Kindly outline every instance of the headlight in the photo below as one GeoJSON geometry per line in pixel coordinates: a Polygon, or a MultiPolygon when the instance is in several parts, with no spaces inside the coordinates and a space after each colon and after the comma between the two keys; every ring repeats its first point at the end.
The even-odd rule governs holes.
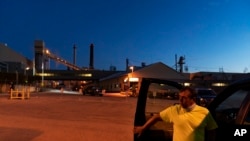
{"type": "Polygon", "coordinates": [[[200,105],[205,107],[207,104],[207,100],[203,98],[200,98],[200,104],[199,102],[200,105]]]}

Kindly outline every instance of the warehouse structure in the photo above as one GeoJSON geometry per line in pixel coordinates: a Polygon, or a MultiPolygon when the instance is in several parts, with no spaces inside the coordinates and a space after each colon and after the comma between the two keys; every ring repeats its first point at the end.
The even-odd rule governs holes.
{"type": "Polygon", "coordinates": [[[33,66],[33,61],[25,57],[19,53],[13,50],[9,47],[8,48],[7,44],[0,43],[0,72],[14,73],[18,72],[19,73],[26,73],[24,72],[28,69],[26,68],[32,68],[33,66]]]}

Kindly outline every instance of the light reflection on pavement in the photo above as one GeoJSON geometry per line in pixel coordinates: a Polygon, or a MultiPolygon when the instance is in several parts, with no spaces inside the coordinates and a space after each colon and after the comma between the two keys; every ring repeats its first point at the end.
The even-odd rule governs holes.
{"type": "MultiPolygon", "coordinates": [[[[77,91],[62,90],[56,89],[45,89],[47,90],[43,92],[45,93],[49,93],[47,92],[52,93],[58,93],[67,94],[71,94],[82,95],[82,93],[77,91]]],[[[107,96],[120,97],[129,97],[124,94],[118,93],[106,93],[104,94],[103,95],[103,96],[107,96]]]]}

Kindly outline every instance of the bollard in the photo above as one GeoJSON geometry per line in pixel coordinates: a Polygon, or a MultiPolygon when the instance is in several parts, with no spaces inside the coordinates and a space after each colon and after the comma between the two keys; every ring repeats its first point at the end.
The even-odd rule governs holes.
{"type": "Polygon", "coordinates": [[[10,91],[10,99],[12,99],[13,90],[11,88],[10,91]]]}
{"type": "Polygon", "coordinates": [[[106,90],[104,89],[102,89],[102,94],[105,94],[106,92],[106,90]]]}
{"type": "Polygon", "coordinates": [[[30,97],[30,87],[26,88],[27,92],[26,90],[27,94],[27,98],[29,99],[30,97]]]}
{"type": "Polygon", "coordinates": [[[25,99],[25,96],[24,87],[21,92],[21,99],[25,99]]]}
{"type": "Polygon", "coordinates": [[[62,89],[61,87],[61,93],[65,92],[64,91],[63,87],[62,89]]]}

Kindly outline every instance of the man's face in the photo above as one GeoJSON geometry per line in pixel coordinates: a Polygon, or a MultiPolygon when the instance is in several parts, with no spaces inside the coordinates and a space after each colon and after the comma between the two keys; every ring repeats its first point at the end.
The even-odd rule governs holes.
{"type": "Polygon", "coordinates": [[[192,98],[190,98],[190,92],[187,90],[184,91],[179,93],[179,96],[180,104],[183,108],[187,108],[193,104],[194,102],[192,98]]]}

